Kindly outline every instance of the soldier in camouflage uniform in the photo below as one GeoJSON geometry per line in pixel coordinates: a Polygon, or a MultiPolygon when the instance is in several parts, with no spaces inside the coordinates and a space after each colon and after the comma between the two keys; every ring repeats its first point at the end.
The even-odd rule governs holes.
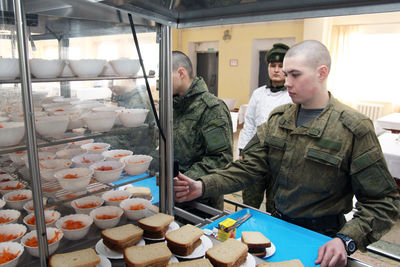
{"type": "MultiPolygon", "coordinates": [[[[206,85],[203,79],[198,77],[194,77],[191,63],[189,58],[184,54],[180,52],[174,51],[173,54],[173,123],[174,155],[175,159],[179,160],[180,167],[180,171],[193,179],[197,179],[209,173],[210,170],[223,167],[233,159],[233,136],[232,123],[229,110],[224,102],[220,99],[209,93],[206,85]]],[[[223,209],[223,194],[206,197],[202,202],[218,209],[223,209]]]]}
{"type": "Polygon", "coordinates": [[[98,142],[103,142],[111,144],[111,149],[125,149],[133,151],[134,154],[149,154],[153,155],[158,144],[158,131],[154,124],[154,116],[151,110],[149,98],[146,91],[146,87],[142,85],[137,87],[134,81],[128,84],[130,85],[123,85],[130,87],[128,91],[120,94],[116,90],[112,90],[113,92],[111,100],[120,107],[124,107],[128,109],[136,108],[139,109],[147,109],[151,111],[148,114],[145,122],[151,126],[147,128],[143,127],[132,128],[129,133],[102,137],[95,140],[98,142]]]}
{"type": "Polygon", "coordinates": [[[326,82],[330,67],[330,57],[327,48],[317,41],[306,41],[292,47],[285,56],[283,69],[287,77],[285,84],[292,99],[295,104],[286,104],[275,109],[271,114],[267,124],[263,124],[257,129],[257,133],[244,150],[244,159],[230,164],[225,168],[194,182],[181,174],[174,179],[175,198],[178,202],[190,200],[201,196],[206,197],[217,194],[234,192],[260,179],[272,179],[276,211],[275,216],[318,232],[335,237],[320,248],[316,262],[322,266],[346,266],[348,256],[358,248],[364,252],[368,244],[376,241],[391,228],[398,218],[400,203],[394,180],[389,172],[371,121],[367,117],[339,102],[327,90],[326,82]],[[352,220],[346,222],[343,215],[352,210],[352,201],[354,194],[357,198],[356,211],[352,220]]]}

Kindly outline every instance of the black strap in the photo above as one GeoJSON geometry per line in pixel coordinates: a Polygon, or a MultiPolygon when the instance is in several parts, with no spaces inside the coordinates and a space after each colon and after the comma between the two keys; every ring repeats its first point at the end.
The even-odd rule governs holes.
{"type": "Polygon", "coordinates": [[[132,32],[135,44],[139,59],[140,64],[143,72],[143,77],[144,75],[147,90],[152,108],[155,119],[161,135],[165,143],[166,139],[162,129],[160,125],[160,123],[156,110],[154,102],[150,88],[148,81],[141,54],[137,37],[134,24],[133,19],[131,14],[128,14],[129,19],[132,32]]]}
{"type": "Polygon", "coordinates": [[[291,218],[283,214],[276,210],[271,214],[275,217],[297,225],[329,236],[334,237],[336,234],[342,227],[346,221],[343,214],[335,215],[331,215],[313,218],[291,218]]]}

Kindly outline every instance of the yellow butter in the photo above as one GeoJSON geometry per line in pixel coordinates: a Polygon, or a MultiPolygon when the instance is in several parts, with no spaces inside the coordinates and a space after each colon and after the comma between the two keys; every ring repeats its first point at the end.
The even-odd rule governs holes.
{"type": "Polygon", "coordinates": [[[227,240],[229,238],[235,238],[236,236],[236,228],[234,227],[227,231],[227,229],[225,228],[232,227],[236,222],[237,221],[229,218],[219,223],[218,228],[218,237],[217,235],[218,240],[223,241],[227,240]]]}

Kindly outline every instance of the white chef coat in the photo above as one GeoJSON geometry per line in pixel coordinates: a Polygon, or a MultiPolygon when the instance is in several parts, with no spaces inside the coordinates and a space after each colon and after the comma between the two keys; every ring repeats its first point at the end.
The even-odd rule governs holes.
{"type": "Polygon", "coordinates": [[[268,118],[271,111],[278,106],[292,102],[287,90],[276,92],[271,92],[271,90],[264,85],[264,86],[257,88],[253,93],[250,99],[246,113],[245,118],[243,129],[239,132],[238,148],[243,149],[256,133],[257,127],[267,121],[268,118]]]}

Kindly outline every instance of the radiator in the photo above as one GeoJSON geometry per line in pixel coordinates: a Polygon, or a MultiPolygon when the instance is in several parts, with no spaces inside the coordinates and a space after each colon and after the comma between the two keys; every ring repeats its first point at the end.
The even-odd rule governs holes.
{"type": "Polygon", "coordinates": [[[358,103],[357,106],[358,111],[370,118],[373,122],[374,121],[380,117],[382,116],[383,106],[382,104],[376,104],[362,103],[358,103]]]}

